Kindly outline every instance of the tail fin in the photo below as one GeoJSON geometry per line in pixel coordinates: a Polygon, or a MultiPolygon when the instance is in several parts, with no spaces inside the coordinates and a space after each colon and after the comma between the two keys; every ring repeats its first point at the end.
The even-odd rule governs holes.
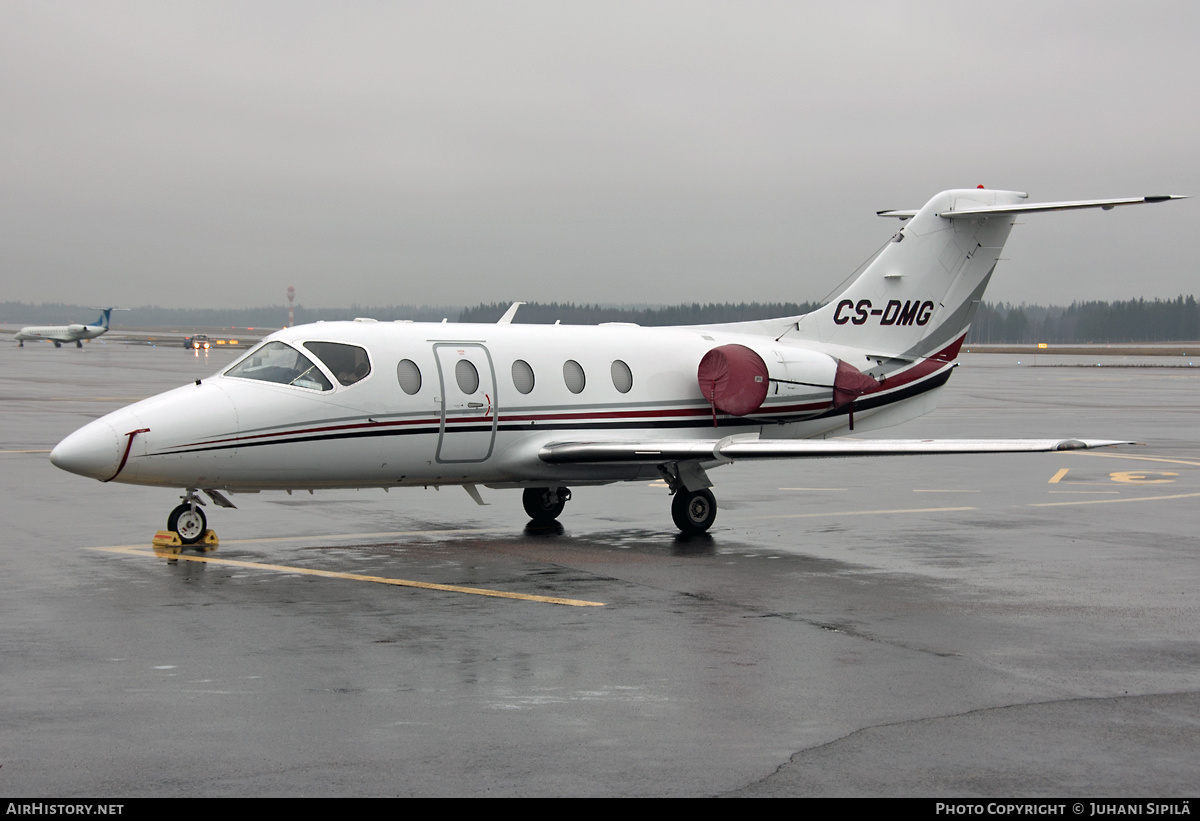
{"type": "Polygon", "coordinates": [[[101,308],[101,313],[97,320],[94,324],[108,330],[110,322],[110,315],[114,308],[101,308]]]}
{"type": "Polygon", "coordinates": [[[824,307],[800,318],[785,337],[810,340],[867,351],[868,355],[888,359],[911,360],[933,357],[952,361],[976,311],[1016,218],[1024,213],[1083,208],[1104,208],[1184,198],[1171,196],[1047,203],[1025,203],[1025,193],[985,189],[965,189],[942,192],[917,211],[882,211],[878,215],[902,219],[905,224],[865,270],[841,295],[824,307]]]}

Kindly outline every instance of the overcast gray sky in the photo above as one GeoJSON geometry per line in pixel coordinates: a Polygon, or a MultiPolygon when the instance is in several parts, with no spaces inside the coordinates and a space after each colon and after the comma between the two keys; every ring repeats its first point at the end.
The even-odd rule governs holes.
{"type": "MultiPolygon", "coordinates": [[[[1028,191],[1035,201],[1200,191],[1200,2],[1145,2],[618,2],[28,2],[0,3],[0,270],[4,300],[211,307],[280,303],[289,284],[308,306],[459,304],[506,300],[644,303],[817,299],[824,296],[896,230],[878,209],[917,207],[941,189],[982,185],[1028,191]]],[[[1200,200],[1136,208],[1030,216],[1014,232],[987,298],[1041,303],[1195,294],[1200,200]]]]}

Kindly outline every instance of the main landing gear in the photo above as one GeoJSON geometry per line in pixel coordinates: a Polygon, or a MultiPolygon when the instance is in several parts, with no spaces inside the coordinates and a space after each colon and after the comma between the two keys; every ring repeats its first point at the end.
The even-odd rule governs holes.
{"type": "Polygon", "coordinates": [[[556,520],[563,510],[566,502],[571,499],[571,491],[563,486],[556,488],[526,488],[523,493],[522,501],[525,511],[535,523],[548,523],[556,520]]]}
{"type": "MultiPolygon", "coordinates": [[[[695,483],[706,482],[707,478],[699,468],[685,465],[681,471],[677,465],[662,467],[662,474],[673,492],[671,511],[674,523],[684,536],[693,536],[706,533],[715,521],[717,506],[713,493],[706,487],[690,491],[684,484],[682,476],[695,483]]],[[[571,491],[566,487],[549,488],[525,488],[522,499],[524,509],[534,524],[548,524],[557,520],[571,496],[571,491]]]]}
{"type": "Polygon", "coordinates": [[[709,529],[715,520],[717,508],[715,497],[708,489],[689,491],[681,487],[672,498],[672,519],[683,535],[696,535],[704,533],[709,529]]]}
{"type": "Polygon", "coordinates": [[[690,462],[664,464],[659,466],[660,474],[669,487],[673,497],[671,507],[673,521],[684,536],[694,536],[707,532],[715,520],[717,509],[715,497],[709,489],[711,484],[704,469],[698,463],[690,462]]]}

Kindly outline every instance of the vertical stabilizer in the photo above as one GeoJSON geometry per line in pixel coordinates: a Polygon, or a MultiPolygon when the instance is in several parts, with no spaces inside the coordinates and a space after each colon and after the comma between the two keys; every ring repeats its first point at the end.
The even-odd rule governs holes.
{"type": "Polygon", "coordinates": [[[824,307],[801,318],[785,338],[804,339],[867,350],[874,354],[911,360],[931,356],[962,337],[974,315],[1017,215],[988,209],[1020,203],[1027,197],[1024,193],[986,189],[963,189],[939,193],[917,212],[880,212],[904,220],[902,227],[868,267],[844,292],[824,307]],[[950,218],[947,214],[966,209],[984,209],[979,216],[950,218]]]}

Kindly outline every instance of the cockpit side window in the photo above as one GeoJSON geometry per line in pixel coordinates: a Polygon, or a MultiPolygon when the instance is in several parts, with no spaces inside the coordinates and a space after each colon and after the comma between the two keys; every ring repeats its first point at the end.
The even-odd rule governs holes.
{"type": "Polygon", "coordinates": [[[366,351],[360,347],[342,343],[310,341],[303,344],[307,349],[321,360],[343,386],[349,386],[365,378],[371,371],[370,361],[366,351]]]}
{"type": "Polygon", "coordinates": [[[225,376],[283,384],[319,391],[329,391],[334,387],[322,372],[308,357],[284,343],[275,341],[268,343],[253,351],[245,358],[225,372],[225,376]]]}

